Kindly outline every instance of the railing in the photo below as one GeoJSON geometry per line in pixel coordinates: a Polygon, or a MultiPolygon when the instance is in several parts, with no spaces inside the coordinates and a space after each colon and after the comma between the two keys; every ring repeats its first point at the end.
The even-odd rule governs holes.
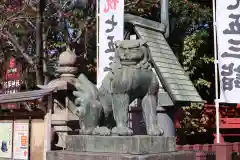
{"type": "Polygon", "coordinates": [[[196,160],[240,160],[240,154],[239,156],[240,150],[240,143],[238,142],[236,143],[232,143],[214,144],[208,144],[198,145],[200,144],[192,145],[179,145],[177,146],[177,150],[186,151],[192,151],[196,152],[196,160]]]}

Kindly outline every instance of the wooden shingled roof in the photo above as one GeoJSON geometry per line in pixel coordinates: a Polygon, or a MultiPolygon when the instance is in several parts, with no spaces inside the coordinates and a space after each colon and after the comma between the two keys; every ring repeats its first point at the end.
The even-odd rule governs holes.
{"type": "Polygon", "coordinates": [[[170,99],[173,103],[182,102],[180,103],[193,102],[203,102],[203,101],[190,79],[183,69],[177,58],[171,49],[164,36],[165,28],[163,24],[129,14],[125,14],[125,23],[130,23],[134,26],[134,30],[138,37],[146,40],[149,48],[151,52],[151,56],[154,69],[160,82],[160,86],[163,89],[159,91],[162,97],[159,98],[160,101],[166,101],[170,102],[170,99]]]}
{"type": "Polygon", "coordinates": [[[0,104],[9,103],[21,102],[33,100],[41,98],[46,95],[48,95],[52,93],[55,89],[51,88],[47,89],[44,89],[31,91],[21,92],[14,93],[8,94],[0,94],[0,104]]]}

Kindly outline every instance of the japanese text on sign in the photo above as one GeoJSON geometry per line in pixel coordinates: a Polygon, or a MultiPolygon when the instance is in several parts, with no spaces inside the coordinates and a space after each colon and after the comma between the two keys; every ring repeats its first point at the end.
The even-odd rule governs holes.
{"type": "Polygon", "coordinates": [[[124,32],[123,33],[124,27],[124,1],[122,0],[100,0],[99,5],[100,3],[100,7],[99,28],[99,44],[98,65],[98,70],[97,85],[98,87],[101,85],[103,78],[107,75],[107,71],[103,69],[110,67],[108,66],[111,62],[110,57],[114,57],[115,47],[115,41],[119,40],[123,40],[123,36],[124,32]]]}
{"type": "Polygon", "coordinates": [[[218,54],[219,69],[221,93],[220,97],[220,101],[226,103],[240,103],[240,101],[237,95],[240,94],[240,21],[239,23],[240,17],[240,0],[230,0],[226,1],[218,0],[216,2],[216,22],[217,26],[218,54]]]}

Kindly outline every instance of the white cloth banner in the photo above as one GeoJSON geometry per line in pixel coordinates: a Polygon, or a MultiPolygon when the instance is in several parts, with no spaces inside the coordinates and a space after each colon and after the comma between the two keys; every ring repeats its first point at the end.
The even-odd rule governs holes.
{"type": "Polygon", "coordinates": [[[218,56],[218,62],[220,82],[220,102],[227,103],[240,103],[240,21],[239,23],[240,17],[240,0],[216,0],[216,16],[217,34],[218,56]]]}
{"type": "Polygon", "coordinates": [[[102,83],[103,78],[106,76],[107,72],[108,71],[104,71],[105,67],[109,67],[109,63],[112,61],[109,58],[114,55],[115,46],[114,43],[117,40],[123,40],[124,32],[124,0],[99,0],[100,9],[99,26],[99,44],[98,65],[98,69],[97,86],[100,87],[102,83]]]}

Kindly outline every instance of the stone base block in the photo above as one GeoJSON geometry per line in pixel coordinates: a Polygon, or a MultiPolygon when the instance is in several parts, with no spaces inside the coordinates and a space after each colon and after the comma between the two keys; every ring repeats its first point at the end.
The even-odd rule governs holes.
{"type": "Polygon", "coordinates": [[[149,136],[145,135],[127,136],[101,136],[75,135],[70,135],[66,137],[66,149],[67,151],[78,152],[84,152],[105,153],[111,153],[132,154],[154,154],[159,153],[176,151],[176,138],[174,137],[149,136]]]}
{"type": "Polygon", "coordinates": [[[52,151],[47,153],[47,160],[195,160],[195,153],[193,152],[183,151],[164,153],[157,154],[139,155],[135,155],[114,153],[96,153],[84,152],[78,153],[80,152],[61,151],[52,151]]]}

